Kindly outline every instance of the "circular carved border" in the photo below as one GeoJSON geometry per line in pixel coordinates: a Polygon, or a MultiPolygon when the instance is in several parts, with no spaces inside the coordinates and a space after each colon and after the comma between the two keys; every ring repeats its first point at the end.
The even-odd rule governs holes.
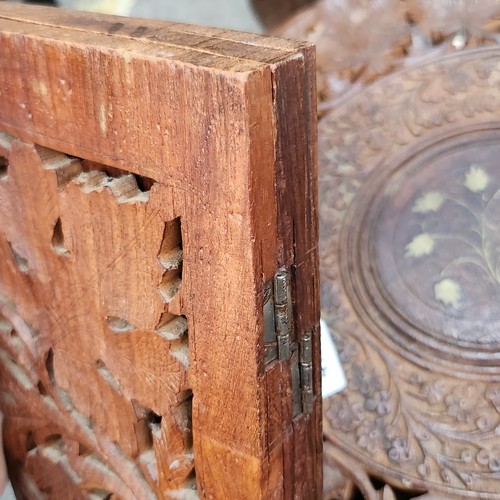
{"type": "MultiPolygon", "coordinates": [[[[388,342],[399,352],[408,358],[439,371],[436,359],[447,360],[456,370],[485,371],[489,377],[494,369],[500,375],[500,344],[497,335],[500,323],[496,309],[488,306],[484,312],[465,304],[439,302],[434,296],[427,305],[422,302],[407,276],[410,264],[401,269],[396,254],[407,241],[404,264],[419,263],[411,279],[422,282],[431,272],[429,262],[433,258],[439,243],[453,255],[454,246],[458,253],[456,270],[462,272],[469,266],[477,281],[486,281],[480,268],[481,262],[460,258],[464,247],[472,246],[466,241],[461,241],[459,231],[467,235],[465,225],[469,222],[463,216],[457,217],[455,233],[449,236],[451,224],[446,227],[447,232],[424,232],[419,228],[419,234],[401,244],[396,237],[400,225],[410,226],[430,220],[436,224],[439,216],[438,209],[445,212],[446,202],[453,207],[462,200],[446,199],[446,187],[441,181],[435,190],[421,188],[431,182],[436,173],[444,178],[445,184],[452,183],[458,169],[453,165],[445,173],[438,172],[436,162],[449,155],[458,156],[465,150],[471,158],[477,156],[477,149],[495,148],[493,163],[499,158],[500,129],[483,129],[454,135],[425,146],[424,150],[401,161],[381,163],[371,172],[366,182],[359,190],[347,213],[340,238],[340,269],[345,292],[358,315],[373,320],[370,329],[383,342],[388,342]],[[458,335],[443,335],[442,330],[448,326],[456,330],[463,329],[472,339],[465,340],[458,335]],[[483,328],[493,332],[475,341],[476,335],[483,328]],[[471,317],[460,319],[461,309],[471,317]],[[407,303],[398,307],[404,297],[407,303]],[[420,247],[410,244],[421,241],[420,247]],[[491,312],[489,320],[485,319],[487,312],[491,312]],[[420,213],[411,213],[416,207],[420,213]],[[411,255],[411,251],[423,254],[411,255]]],[[[475,221],[484,225],[488,215],[495,217],[497,187],[492,185],[487,214],[470,214],[464,200],[460,208],[475,221]]],[[[439,292],[439,285],[454,285],[450,278],[443,277],[435,286],[439,292]]],[[[485,289],[486,297],[481,297],[482,301],[493,301],[493,293],[490,287],[485,289]]],[[[472,197],[484,199],[488,195],[471,192],[472,197]]],[[[500,286],[496,275],[494,291],[498,294],[500,286]]],[[[496,251],[490,251],[492,260],[500,257],[496,251]]],[[[473,172],[487,172],[474,165],[473,172]]],[[[482,244],[494,246],[495,241],[488,241],[482,244]]],[[[485,231],[484,240],[491,235],[491,231],[485,231]]],[[[446,212],[441,217],[450,217],[446,212]]],[[[489,170],[496,170],[493,164],[489,170]]]]}

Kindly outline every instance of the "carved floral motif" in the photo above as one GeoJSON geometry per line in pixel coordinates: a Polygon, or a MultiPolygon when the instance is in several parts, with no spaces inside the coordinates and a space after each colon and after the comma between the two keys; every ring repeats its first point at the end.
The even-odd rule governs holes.
{"type": "Polygon", "coordinates": [[[487,498],[500,498],[500,371],[495,353],[499,351],[497,330],[486,326],[498,316],[491,297],[496,297],[499,273],[497,234],[499,180],[496,162],[474,161],[465,152],[463,163],[449,162],[439,184],[432,185],[435,170],[411,166],[421,152],[458,135],[496,129],[500,108],[500,50],[486,49],[446,58],[391,76],[354,96],[320,122],[320,237],[323,314],[333,333],[348,381],[347,390],[325,401],[325,434],[345,454],[363,462],[368,472],[402,488],[414,488],[462,498],[463,491],[483,493],[487,498]],[[420,278],[425,295],[418,290],[398,316],[381,299],[392,304],[400,300],[394,282],[411,288],[414,277],[402,276],[402,271],[420,264],[413,276],[420,278]],[[392,233],[400,244],[394,266],[387,264],[372,281],[366,279],[389,251],[392,233]],[[419,299],[442,322],[425,338],[434,316],[404,316],[419,299]],[[390,242],[377,253],[377,232],[370,229],[388,214],[392,214],[381,237],[390,242]],[[420,184],[410,184],[415,171],[424,177],[420,184]],[[416,334],[403,332],[402,322],[407,321],[416,334]],[[382,284],[390,290],[375,300],[382,284]],[[463,224],[454,228],[457,212],[463,224]],[[406,216],[412,224],[397,226],[406,216]],[[367,250],[359,251],[351,245],[365,245],[367,250]],[[372,256],[371,264],[358,261],[372,256]]]}
{"type": "Polygon", "coordinates": [[[457,227],[454,232],[420,232],[405,246],[405,256],[409,259],[432,257],[440,243],[456,243],[451,261],[445,261],[439,275],[435,276],[434,295],[436,300],[446,307],[449,306],[458,309],[462,307],[464,288],[463,278],[468,279],[468,268],[473,270],[473,281],[485,279],[496,288],[500,283],[500,254],[495,243],[497,204],[500,197],[500,190],[488,192],[486,190],[491,180],[491,175],[483,166],[474,164],[465,171],[464,179],[458,178],[456,184],[461,184],[474,195],[471,204],[465,199],[454,197],[453,193],[434,191],[428,191],[419,197],[412,208],[412,212],[425,215],[421,219],[422,227],[428,226],[439,217],[439,213],[446,203],[455,205],[472,215],[472,222],[464,228],[457,227]],[[459,276],[455,280],[446,275],[453,271],[459,276]],[[462,251],[465,244],[467,252],[462,251]]]}

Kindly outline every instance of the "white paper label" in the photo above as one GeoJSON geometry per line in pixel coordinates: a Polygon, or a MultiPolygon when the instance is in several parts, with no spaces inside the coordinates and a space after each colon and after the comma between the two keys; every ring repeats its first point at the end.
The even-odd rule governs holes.
{"type": "Polygon", "coordinates": [[[326,398],[345,389],[347,383],[343,369],[340,362],[336,348],[327,325],[322,319],[321,321],[321,340],[322,362],[322,397],[326,398]]]}

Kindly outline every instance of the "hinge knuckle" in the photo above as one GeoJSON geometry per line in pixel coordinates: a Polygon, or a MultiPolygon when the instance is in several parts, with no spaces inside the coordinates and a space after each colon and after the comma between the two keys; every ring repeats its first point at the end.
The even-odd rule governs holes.
{"type": "Polygon", "coordinates": [[[307,364],[301,363],[301,384],[303,389],[305,390],[311,388],[312,388],[313,382],[313,375],[312,364],[307,364]]]}
{"type": "Polygon", "coordinates": [[[313,356],[312,355],[312,337],[310,332],[306,332],[303,337],[300,343],[300,359],[302,363],[312,363],[313,356]]]}
{"type": "Polygon", "coordinates": [[[277,337],[278,341],[278,359],[281,360],[285,360],[289,359],[290,355],[290,345],[289,338],[286,336],[279,336],[277,337]]]}
{"type": "Polygon", "coordinates": [[[269,282],[264,285],[264,302],[263,309],[264,331],[264,340],[265,344],[269,344],[275,342],[276,333],[275,322],[274,300],[273,297],[273,287],[271,282],[269,282]]]}
{"type": "Polygon", "coordinates": [[[275,319],[278,348],[278,358],[281,360],[289,359],[290,353],[290,318],[287,304],[280,305],[276,303],[275,308],[275,319]]]}
{"type": "Polygon", "coordinates": [[[292,406],[293,418],[302,413],[303,401],[302,401],[301,378],[300,369],[298,359],[298,354],[296,351],[291,358],[291,370],[292,392],[292,406]]]}
{"type": "Polygon", "coordinates": [[[275,318],[276,332],[278,336],[285,335],[289,334],[290,330],[290,321],[288,309],[288,305],[281,305],[275,304],[275,318]]]}
{"type": "Polygon", "coordinates": [[[306,332],[300,341],[300,366],[301,384],[302,400],[303,412],[307,414],[312,412],[314,398],[313,385],[313,361],[312,338],[311,332],[306,332]]]}
{"type": "Polygon", "coordinates": [[[290,272],[283,268],[278,270],[274,277],[264,285],[264,312],[264,340],[266,352],[265,359],[266,363],[270,363],[277,358],[281,361],[289,360],[290,356],[290,340],[292,324],[292,305],[290,283],[290,272]]]}
{"type": "Polygon", "coordinates": [[[278,305],[286,305],[290,294],[289,285],[289,273],[284,269],[280,269],[276,274],[274,278],[274,285],[275,303],[278,305]]]}
{"type": "Polygon", "coordinates": [[[302,389],[302,409],[303,413],[307,414],[311,414],[313,410],[314,399],[314,395],[312,389],[306,390],[302,389]]]}

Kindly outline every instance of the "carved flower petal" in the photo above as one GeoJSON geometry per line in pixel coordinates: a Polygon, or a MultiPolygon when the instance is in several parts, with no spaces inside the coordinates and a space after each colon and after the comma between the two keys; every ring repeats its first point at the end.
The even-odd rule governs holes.
{"type": "Polygon", "coordinates": [[[472,165],[468,171],[465,176],[465,187],[471,191],[476,193],[484,190],[487,186],[489,182],[489,177],[485,170],[480,167],[476,165],[472,165]]]}
{"type": "Polygon", "coordinates": [[[433,252],[434,246],[434,239],[432,235],[428,233],[422,233],[414,237],[412,241],[405,246],[406,254],[405,252],[406,257],[410,257],[417,258],[422,256],[429,255],[433,252]]]}
{"type": "Polygon", "coordinates": [[[492,458],[491,458],[488,464],[490,471],[495,472],[499,472],[500,470],[500,460],[498,457],[494,457],[492,458]]]}
{"type": "Polygon", "coordinates": [[[485,449],[481,449],[477,454],[476,456],[476,460],[478,464],[482,465],[486,465],[489,463],[490,459],[490,455],[489,451],[485,449]]]}
{"type": "Polygon", "coordinates": [[[418,465],[417,470],[420,476],[424,477],[424,478],[429,476],[430,473],[430,469],[427,463],[422,463],[418,465]]]}
{"type": "Polygon", "coordinates": [[[442,302],[446,306],[450,306],[458,310],[460,306],[461,294],[461,289],[459,284],[453,280],[447,278],[442,280],[434,286],[434,292],[436,300],[442,302]]]}
{"type": "Polygon", "coordinates": [[[417,213],[422,213],[435,212],[439,211],[443,204],[445,200],[444,196],[440,192],[436,191],[429,191],[418,198],[415,203],[412,209],[412,212],[417,213]]]}

